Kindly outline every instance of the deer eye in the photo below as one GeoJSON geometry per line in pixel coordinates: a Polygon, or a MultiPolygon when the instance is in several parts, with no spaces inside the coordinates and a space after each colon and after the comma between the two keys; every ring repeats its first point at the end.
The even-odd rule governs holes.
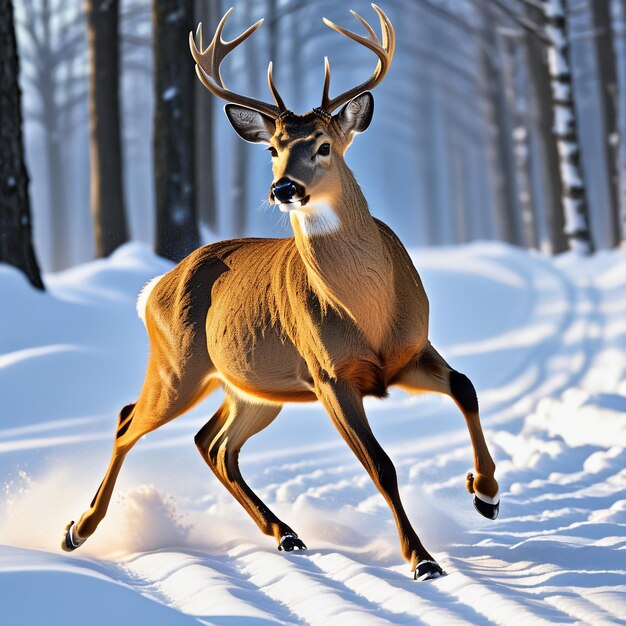
{"type": "Polygon", "coordinates": [[[328,143],[325,143],[321,144],[317,152],[318,155],[323,156],[327,156],[330,154],[331,148],[330,144],[328,143]]]}
{"type": "Polygon", "coordinates": [[[274,158],[278,156],[278,153],[276,149],[272,146],[268,147],[268,149],[273,159],[274,158]]]}

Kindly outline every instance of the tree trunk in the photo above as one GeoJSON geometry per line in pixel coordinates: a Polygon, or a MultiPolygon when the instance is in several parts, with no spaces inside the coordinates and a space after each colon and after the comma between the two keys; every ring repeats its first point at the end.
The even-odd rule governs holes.
{"type": "Polygon", "coordinates": [[[610,207],[611,241],[612,246],[618,245],[620,241],[619,203],[618,154],[618,136],[616,105],[617,92],[616,61],[614,51],[610,4],[610,0],[597,0],[590,3],[593,18],[600,97],[600,105],[604,135],[605,158],[608,178],[608,187],[610,207]]]}
{"type": "Polygon", "coordinates": [[[497,30],[490,6],[484,6],[482,27],[484,43],[481,53],[482,70],[485,77],[487,129],[490,140],[490,156],[495,210],[494,215],[499,239],[517,245],[523,244],[517,217],[517,194],[515,182],[515,170],[512,143],[512,127],[507,105],[502,70],[498,61],[501,57],[497,37],[497,30]]]}
{"type": "Polygon", "coordinates": [[[547,26],[546,32],[551,41],[548,57],[548,63],[550,74],[555,123],[554,129],[560,161],[560,168],[562,184],[562,202],[565,219],[565,232],[571,250],[580,254],[591,254],[594,250],[589,223],[587,199],[581,160],[581,154],[576,113],[574,102],[574,93],[571,69],[567,12],[568,0],[543,0],[547,26]]]}
{"type": "MultiPolygon", "coordinates": [[[[530,86],[530,107],[533,115],[537,120],[538,129],[537,136],[538,152],[537,157],[540,161],[540,170],[542,174],[543,201],[545,209],[550,252],[556,254],[566,251],[568,247],[565,234],[563,210],[561,202],[562,192],[557,145],[553,135],[554,129],[554,110],[552,106],[552,100],[550,76],[544,47],[534,34],[528,33],[525,35],[528,64],[528,74],[530,86]]],[[[528,6],[527,15],[531,22],[542,25],[545,21],[545,14],[540,9],[528,6]]]]}
{"type": "MultiPolygon", "coordinates": [[[[248,183],[250,164],[249,144],[243,141],[235,135],[232,156],[231,186],[232,190],[233,230],[236,237],[245,235],[248,224],[248,201],[249,197],[248,190],[248,183]]],[[[257,63],[255,45],[256,41],[253,39],[246,42],[245,47],[241,50],[244,54],[238,74],[244,79],[239,89],[243,93],[255,93],[254,86],[259,77],[257,70],[257,63]]],[[[242,18],[247,28],[251,21],[251,3],[246,3],[242,18]]]]}
{"type": "Polygon", "coordinates": [[[535,206],[529,168],[530,150],[528,129],[529,125],[527,83],[527,75],[525,71],[527,61],[524,49],[517,40],[509,39],[504,70],[507,98],[512,116],[512,127],[513,148],[515,167],[515,180],[521,219],[521,230],[524,242],[528,248],[538,249],[535,214],[535,206]]]}
{"type": "MultiPolygon", "coordinates": [[[[200,81],[196,79],[195,84],[196,104],[194,137],[195,151],[196,205],[197,213],[201,221],[210,229],[215,232],[218,228],[218,221],[216,179],[216,174],[214,160],[214,148],[215,138],[214,123],[215,97],[207,91],[200,81]]],[[[213,33],[221,16],[219,0],[196,0],[196,22],[202,22],[204,32],[207,36],[213,33]]]]}
{"type": "Polygon", "coordinates": [[[176,261],[181,260],[199,245],[199,233],[196,219],[193,138],[195,71],[187,44],[188,34],[193,28],[193,3],[183,0],[153,0],[153,31],[155,71],[154,162],[157,219],[156,252],[160,255],[176,261]]]}
{"type": "Polygon", "coordinates": [[[119,6],[118,0],[86,0],[85,8],[88,26],[88,40],[90,60],[90,123],[91,199],[97,257],[107,256],[128,239],[123,187],[119,87],[120,83],[119,66],[118,17],[119,6]]]}
{"type": "Polygon", "coordinates": [[[622,24],[619,37],[614,37],[615,55],[618,60],[619,79],[618,98],[619,136],[620,140],[617,147],[619,155],[619,203],[620,209],[619,213],[620,231],[622,245],[626,245],[626,33],[623,25],[626,21],[626,0],[614,0],[614,19],[616,23],[622,24]]]}
{"type": "Polygon", "coordinates": [[[18,81],[19,71],[19,62],[14,27],[13,6],[11,0],[0,0],[0,133],[2,140],[0,147],[0,262],[8,263],[23,271],[32,285],[39,289],[44,289],[32,241],[32,230],[28,189],[28,175],[24,158],[22,131],[21,94],[18,81]]]}
{"type": "Polygon", "coordinates": [[[38,81],[40,88],[46,157],[50,223],[52,234],[52,268],[56,270],[63,269],[71,265],[71,247],[67,236],[69,228],[68,209],[66,205],[65,182],[65,169],[61,146],[62,134],[60,126],[61,115],[57,101],[57,64],[47,56],[53,52],[51,26],[52,14],[49,0],[42,0],[41,16],[42,36],[41,41],[43,54],[40,60],[42,67],[38,68],[38,81]]]}

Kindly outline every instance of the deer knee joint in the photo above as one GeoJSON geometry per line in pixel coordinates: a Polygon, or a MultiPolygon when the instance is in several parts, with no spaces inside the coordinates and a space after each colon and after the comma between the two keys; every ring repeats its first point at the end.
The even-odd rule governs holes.
{"type": "Polygon", "coordinates": [[[383,453],[383,457],[376,460],[376,468],[377,480],[381,487],[386,492],[393,492],[397,487],[397,474],[392,461],[387,455],[383,453]]]}
{"type": "Polygon", "coordinates": [[[465,413],[478,413],[478,401],[475,389],[468,377],[463,374],[453,370],[449,373],[449,380],[451,395],[465,413]]]}
{"type": "Polygon", "coordinates": [[[128,430],[130,426],[133,419],[132,415],[135,405],[134,403],[125,406],[120,412],[119,417],[118,432],[117,430],[116,439],[118,439],[124,435],[128,430]]]}

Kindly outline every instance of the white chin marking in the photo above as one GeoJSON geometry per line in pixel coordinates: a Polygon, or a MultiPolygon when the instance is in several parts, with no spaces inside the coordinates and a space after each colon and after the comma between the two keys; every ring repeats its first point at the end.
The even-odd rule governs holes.
{"type": "Polygon", "coordinates": [[[149,297],[151,293],[154,288],[164,275],[159,275],[147,282],[140,292],[137,299],[136,306],[137,312],[139,317],[145,324],[146,322],[145,315],[147,303],[149,297]]]}
{"type": "Polygon", "coordinates": [[[301,232],[306,236],[330,234],[336,232],[341,227],[341,222],[339,217],[332,207],[324,203],[309,203],[300,210],[295,210],[294,213],[298,221],[301,232]]]}
{"type": "Polygon", "coordinates": [[[477,498],[484,502],[489,504],[494,505],[498,504],[500,500],[499,495],[500,494],[496,494],[494,497],[490,497],[486,495],[480,493],[476,491],[474,494],[477,498]]]}
{"type": "Polygon", "coordinates": [[[301,202],[299,201],[292,201],[294,202],[287,203],[283,203],[279,204],[279,209],[283,212],[288,212],[291,210],[295,210],[300,208],[301,206],[301,202]]]}

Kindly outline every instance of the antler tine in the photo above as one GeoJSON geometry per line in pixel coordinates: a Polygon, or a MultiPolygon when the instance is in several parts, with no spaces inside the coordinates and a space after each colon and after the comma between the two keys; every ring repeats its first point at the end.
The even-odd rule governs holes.
{"type": "Polygon", "coordinates": [[[378,57],[378,62],[370,78],[361,84],[343,93],[331,100],[328,95],[330,79],[330,69],[326,59],[325,64],[325,81],[321,108],[327,112],[330,112],[359,94],[373,88],[382,81],[391,63],[395,49],[395,34],[392,24],[384,12],[377,5],[371,4],[379,18],[382,36],[380,40],[367,21],[354,11],[351,11],[352,15],[363,25],[368,32],[368,36],[359,35],[340,26],[323,17],[323,20],[327,26],[373,51],[378,57]]]}
{"type": "Polygon", "coordinates": [[[273,64],[270,60],[268,67],[268,71],[267,75],[268,83],[270,90],[278,108],[281,113],[287,110],[285,105],[273,81],[273,64]]]}
{"type": "Polygon", "coordinates": [[[321,109],[326,110],[329,103],[329,91],[331,74],[329,61],[327,55],[324,58],[324,66],[325,76],[324,83],[322,100],[321,109]]]}
{"type": "Polygon", "coordinates": [[[221,76],[220,67],[224,57],[254,33],[263,22],[263,18],[252,25],[233,40],[225,41],[222,37],[224,26],[233,8],[231,7],[224,15],[220,21],[211,42],[207,48],[203,50],[202,37],[202,24],[200,23],[196,32],[196,40],[191,31],[189,35],[190,51],[196,63],[196,72],[203,85],[213,94],[230,102],[242,105],[275,118],[286,109],[273,83],[269,85],[278,106],[272,105],[256,99],[233,92],[227,89],[221,76]]]}
{"type": "Polygon", "coordinates": [[[379,17],[382,33],[382,44],[385,49],[389,50],[389,65],[395,52],[395,32],[392,23],[384,12],[376,4],[372,3],[371,5],[379,17]]]}

